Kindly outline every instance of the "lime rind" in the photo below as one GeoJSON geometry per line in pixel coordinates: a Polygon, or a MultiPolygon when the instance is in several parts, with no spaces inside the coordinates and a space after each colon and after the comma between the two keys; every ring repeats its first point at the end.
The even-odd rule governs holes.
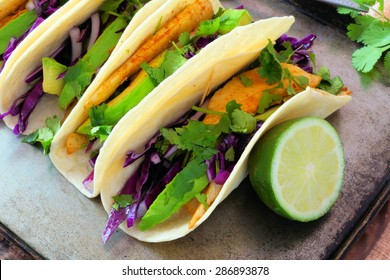
{"type": "MultiPolygon", "coordinates": [[[[326,214],[335,203],[341,191],[343,180],[345,163],[344,162],[344,153],[342,143],[336,131],[327,121],[317,117],[306,117],[287,121],[278,125],[269,131],[258,143],[258,147],[252,151],[254,160],[250,161],[249,168],[250,178],[251,182],[262,201],[275,212],[284,217],[294,220],[305,222],[316,220],[326,214]],[[297,160],[301,153],[307,158],[313,157],[316,163],[323,164],[321,160],[318,160],[318,156],[326,157],[330,155],[337,158],[337,162],[331,164],[335,166],[325,165],[320,168],[327,168],[327,172],[335,173],[325,177],[325,180],[332,180],[325,184],[331,186],[330,190],[325,189],[312,189],[316,183],[324,186],[324,182],[312,182],[309,186],[305,186],[308,179],[316,179],[318,168],[308,169],[303,172],[296,172],[299,164],[299,159],[297,160]],[[300,143],[295,144],[290,142],[297,137],[297,132],[308,128],[310,129],[319,127],[319,130],[314,133],[321,133],[320,143],[316,143],[318,147],[326,142],[334,143],[334,146],[325,148],[331,150],[326,153],[318,149],[311,154],[307,153],[312,149],[305,146],[301,147],[300,143]],[[295,151],[294,158],[291,162],[286,162],[286,155],[281,154],[290,148],[286,145],[295,145],[291,150],[295,151]],[[291,185],[298,184],[303,186],[299,189],[291,187],[291,191],[286,187],[289,183],[290,179],[291,185]],[[300,178],[303,176],[309,176],[305,172],[310,175],[310,178],[300,178]],[[286,179],[280,183],[280,178],[286,179]],[[326,137],[330,138],[322,141],[326,137]],[[293,167],[289,171],[289,166],[293,167]],[[259,167],[255,167],[258,163],[259,167]],[[307,210],[313,208],[313,210],[307,210]]],[[[311,144],[310,133],[304,136],[310,138],[305,140],[311,144]]],[[[319,174],[320,178],[324,178],[324,174],[319,174]]],[[[315,139],[320,135],[314,135],[315,139]]]]}

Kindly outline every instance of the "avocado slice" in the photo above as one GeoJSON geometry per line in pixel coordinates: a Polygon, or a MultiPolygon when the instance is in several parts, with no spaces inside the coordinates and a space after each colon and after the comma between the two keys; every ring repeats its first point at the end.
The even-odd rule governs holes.
{"type": "Polygon", "coordinates": [[[70,67],[64,78],[65,84],[63,91],[61,93],[59,100],[59,104],[60,108],[65,109],[70,105],[75,98],[80,98],[85,89],[88,87],[92,80],[93,76],[99,67],[101,67],[108,58],[122,35],[122,32],[126,27],[128,23],[125,17],[120,16],[113,21],[104,31],[94,44],[88,51],[83,58],[78,61],[74,66],[70,67]]]}
{"type": "Polygon", "coordinates": [[[60,95],[64,87],[65,83],[64,79],[58,77],[68,69],[66,66],[59,63],[54,59],[52,58],[46,57],[42,59],[43,75],[43,90],[44,92],[49,94],[60,95]]]}
{"type": "MultiPolygon", "coordinates": [[[[78,128],[77,133],[87,135],[93,137],[92,129],[101,126],[113,126],[129,111],[142,101],[156,86],[182,66],[186,60],[177,49],[163,52],[148,64],[142,65],[143,70],[141,70],[129,87],[114,99],[103,106],[94,107],[90,112],[90,116],[94,120],[88,119],[78,128]]],[[[252,22],[252,18],[246,10],[241,10],[229,9],[224,11],[220,17],[220,22],[218,32],[223,34],[228,32],[240,25],[245,25],[252,22]]]]}
{"type": "Polygon", "coordinates": [[[30,10],[32,11],[27,11],[21,14],[16,18],[11,21],[0,29],[0,55],[3,55],[7,48],[9,43],[12,38],[18,38],[24,34],[33,24],[37,20],[37,15],[34,10],[30,10]]]}
{"type": "Polygon", "coordinates": [[[239,26],[241,26],[249,24],[254,21],[253,20],[253,19],[246,9],[228,9],[224,11],[220,17],[220,25],[218,31],[219,33],[224,34],[228,33],[235,28],[239,26]]]}
{"type": "MultiPolygon", "coordinates": [[[[129,86],[120,94],[117,97],[110,101],[102,112],[103,116],[100,117],[104,120],[104,125],[114,125],[129,111],[137,105],[146,96],[154,89],[157,85],[155,81],[145,70],[141,70],[139,73],[129,86]]],[[[97,125],[103,125],[94,123],[92,124],[90,119],[87,119],[79,128],[77,132],[81,134],[90,135],[93,127],[97,125]]],[[[159,67],[164,61],[166,52],[164,52],[158,56],[150,62],[150,67],[159,67]]]]}

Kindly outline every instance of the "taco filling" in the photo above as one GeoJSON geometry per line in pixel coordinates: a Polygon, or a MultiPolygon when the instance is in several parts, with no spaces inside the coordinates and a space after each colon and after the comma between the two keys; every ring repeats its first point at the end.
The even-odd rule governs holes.
{"type": "Polygon", "coordinates": [[[6,4],[11,6],[5,8],[8,9],[4,13],[0,19],[0,38],[3,38],[0,42],[0,74],[4,65],[13,52],[26,36],[30,33],[46,19],[68,1],[66,0],[59,1],[55,0],[30,0],[21,1],[16,1],[12,6],[11,2],[6,4]]]}
{"type": "Polygon", "coordinates": [[[309,87],[324,89],[333,94],[348,93],[340,78],[331,79],[327,68],[322,68],[313,75],[312,53],[310,49],[316,36],[310,35],[301,40],[283,35],[273,47],[271,41],[261,53],[258,60],[248,69],[231,79],[200,107],[193,107],[193,110],[169,127],[161,129],[147,144],[142,152],[131,151],[127,153],[123,168],[141,162],[134,173],[130,176],[119,193],[112,198],[113,204],[106,227],[102,235],[103,242],[107,242],[119,225],[125,221],[128,228],[135,226],[142,231],[146,231],[169,219],[183,207],[191,217],[188,228],[192,229],[216,198],[251,138],[269,116],[288,99],[309,87]]]}
{"type": "MultiPolygon", "coordinates": [[[[26,133],[30,116],[37,106],[43,96],[47,94],[58,96],[58,106],[62,111],[65,117],[81,97],[94,78],[100,68],[108,58],[115,47],[134,14],[139,10],[146,1],[113,1],[106,1],[100,6],[98,11],[82,24],[71,29],[67,40],[55,51],[48,57],[43,58],[42,63],[24,80],[31,88],[20,97],[14,101],[10,109],[0,117],[12,116],[17,117],[18,121],[14,128],[14,134],[26,133]]],[[[55,127],[60,126],[60,116],[50,116],[46,121],[46,127],[37,130],[22,140],[30,144],[41,143],[44,149],[44,153],[48,153],[51,141],[56,131],[48,123],[56,123],[55,127]]],[[[52,6],[44,5],[48,10],[53,11],[52,6]]],[[[49,1],[34,1],[40,3],[49,1]]]]}
{"type": "MultiPolygon", "coordinates": [[[[232,9],[220,10],[214,15],[213,8],[209,0],[198,0],[186,7],[170,21],[162,27],[150,38],[119,68],[100,87],[86,107],[90,107],[88,117],[77,130],[66,137],[66,148],[68,155],[83,149],[90,154],[90,163],[93,168],[103,142],[107,139],[113,128],[124,115],[138,104],[161,83],[210,43],[239,26],[251,23],[252,19],[245,9],[232,9]]],[[[83,184],[86,189],[92,191],[94,169],[84,180],[83,184]]]]}

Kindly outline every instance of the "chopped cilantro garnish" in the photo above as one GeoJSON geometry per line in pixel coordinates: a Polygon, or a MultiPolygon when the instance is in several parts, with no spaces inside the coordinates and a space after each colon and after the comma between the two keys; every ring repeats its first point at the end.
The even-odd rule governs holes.
{"type": "Polygon", "coordinates": [[[195,193],[195,198],[204,206],[206,210],[210,207],[209,206],[207,202],[207,195],[204,193],[197,193],[196,195],[195,193]]]}
{"type": "Polygon", "coordinates": [[[51,117],[53,118],[48,117],[45,122],[45,127],[37,129],[36,131],[25,137],[22,140],[23,143],[34,144],[39,143],[42,145],[44,154],[49,154],[50,150],[51,143],[55,135],[58,131],[60,128],[60,120],[57,116],[51,117]]]}
{"type": "Polygon", "coordinates": [[[241,76],[240,74],[240,79],[242,83],[245,87],[250,87],[253,83],[253,81],[248,77],[243,74],[241,76]]]}
{"type": "Polygon", "coordinates": [[[257,112],[258,114],[262,114],[271,106],[273,102],[283,99],[283,97],[276,94],[272,94],[268,91],[264,91],[263,95],[260,100],[259,106],[257,112]]]}
{"type": "Polygon", "coordinates": [[[106,121],[105,120],[104,113],[108,106],[108,105],[104,103],[100,105],[93,107],[89,110],[89,117],[91,121],[91,124],[93,127],[98,126],[105,125],[106,121]]]}
{"type": "Polygon", "coordinates": [[[193,120],[188,122],[188,125],[179,128],[173,129],[167,129],[165,128],[161,130],[162,136],[166,139],[172,144],[177,145],[179,149],[191,151],[199,158],[208,159],[218,151],[215,148],[217,140],[221,133],[214,125],[208,125],[198,121],[193,120]]]}
{"type": "Polygon", "coordinates": [[[197,111],[221,116],[220,122],[216,125],[212,125],[214,132],[219,134],[221,133],[225,133],[227,134],[232,132],[241,133],[246,133],[244,134],[250,133],[254,130],[256,125],[256,121],[254,117],[250,114],[240,109],[241,105],[234,100],[227,103],[226,108],[226,113],[214,111],[203,108],[201,108],[194,106],[193,109],[197,111]]]}
{"type": "Polygon", "coordinates": [[[92,128],[89,136],[93,139],[95,138],[99,138],[100,143],[101,142],[105,141],[111,132],[113,128],[113,126],[107,125],[104,125],[100,126],[96,126],[92,128]]]}
{"type": "Polygon", "coordinates": [[[152,67],[146,63],[142,63],[141,66],[153,80],[157,85],[159,84],[172,74],[183,65],[187,60],[183,57],[181,53],[175,49],[176,50],[167,51],[165,55],[164,60],[160,66],[158,67],[152,67]]]}
{"type": "Polygon", "coordinates": [[[132,195],[126,194],[123,194],[115,196],[114,195],[113,199],[115,203],[112,206],[113,209],[117,210],[120,208],[124,208],[134,203],[134,199],[133,199],[132,195]]]}
{"type": "Polygon", "coordinates": [[[266,79],[266,84],[275,84],[275,88],[279,88],[284,87],[283,80],[287,79],[288,83],[286,87],[287,93],[290,95],[294,95],[297,93],[293,85],[295,84],[301,88],[305,88],[309,85],[309,81],[306,77],[300,76],[294,76],[287,68],[283,68],[281,64],[282,62],[288,63],[292,53],[291,47],[286,46],[286,50],[279,53],[276,52],[271,41],[270,40],[267,46],[261,53],[259,57],[260,66],[258,70],[259,77],[266,79]]]}
{"type": "Polygon", "coordinates": [[[337,94],[344,86],[344,85],[340,77],[331,78],[330,74],[329,69],[325,67],[321,67],[318,72],[317,75],[321,76],[322,78],[319,88],[320,88],[332,94],[337,94]]]}

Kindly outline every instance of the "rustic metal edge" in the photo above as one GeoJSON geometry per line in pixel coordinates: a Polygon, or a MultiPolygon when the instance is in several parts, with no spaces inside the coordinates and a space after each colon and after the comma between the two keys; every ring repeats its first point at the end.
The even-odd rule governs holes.
{"type": "Polygon", "coordinates": [[[329,259],[336,260],[340,260],[344,259],[351,249],[354,244],[358,241],[365,231],[367,227],[381,210],[386,204],[386,203],[390,198],[390,174],[389,172],[382,182],[382,186],[381,190],[377,196],[368,208],[363,215],[350,232],[333,253],[329,255],[329,259]]]}
{"type": "Polygon", "coordinates": [[[6,226],[2,223],[0,221],[0,234],[4,236],[4,238],[8,240],[9,242],[13,244],[25,254],[26,254],[27,259],[36,260],[45,260],[45,258],[33,248],[20,238],[12,231],[6,226]]]}

